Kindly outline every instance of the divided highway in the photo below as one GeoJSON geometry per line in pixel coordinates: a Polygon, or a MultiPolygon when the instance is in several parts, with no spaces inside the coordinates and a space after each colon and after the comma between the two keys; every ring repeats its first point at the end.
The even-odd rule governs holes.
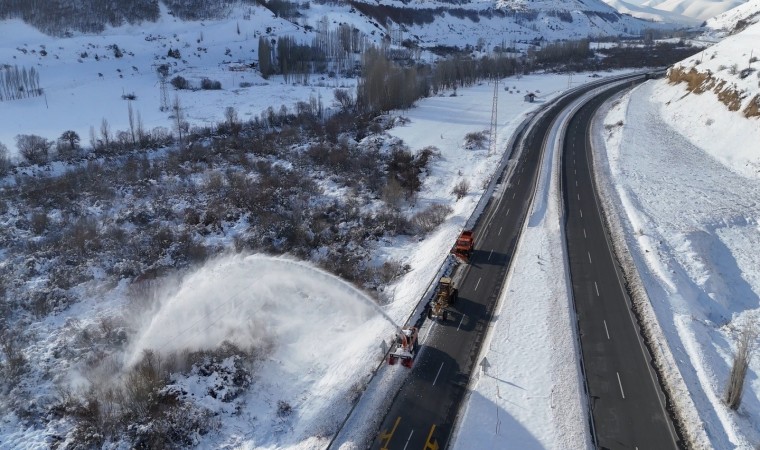
{"type": "MultiPolygon", "coordinates": [[[[455,306],[457,312],[449,315],[447,322],[434,324],[420,335],[422,349],[407,377],[386,414],[372,444],[371,449],[413,449],[436,450],[446,448],[487,328],[500,292],[531,202],[538,177],[542,151],[555,118],[574,101],[601,84],[597,83],[579,89],[558,100],[535,118],[525,134],[513,141],[523,148],[509,183],[500,196],[491,199],[475,228],[476,248],[459,286],[459,299],[455,306]]],[[[620,405],[639,403],[637,396],[647,397],[631,386],[626,401],[609,402],[594,400],[594,420],[598,422],[599,443],[610,448],[635,448],[636,440],[630,438],[644,431],[640,427],[620,432],[631,422],[630,415],[652,415],[644,406],[625,413],[618,411],[620,405]],[[600,428],[613,430],[608,434],[600,428]],[[597,414],[609,415],[606,419],[597,414]]],[[[632,353],[643,351],[637,340],[625,338],[625,342],[640,350],[632,351],[630,347],[602,349],[598,352],[612,351],[604,357],[609,361],[588,360],[585,351],[587,345],[594,349],[596,344],[587,343],[586,337],[592,332],[582,330],[586,371],[592,366],[610,367],[629,383],[629,379],[638,376],[618,361],[633,358],[632,353]]],[[[603,274],[594,266],[582,276],[575,261],[573,286],[576,301],[598,287],[605,297],[604,301],[615,302],[607,291],[615,278],[603,274]],[[605,282],[592,282],[606,276],[605,282]]],[[[640,449],[672,448],[658,439],[644,439],[638,444],[640,449]]],[[[611,333],[623,328],[622,319],[604,316],[611,333]]],[[[591,239],[598,245],[604,235],[601,226],[597,228],[586,227],[591,239]]],[[[599,381],[606,386],[617,379],[607,380],[608,371],[597,376],[595,371],[589,380],[599,381]]],[[[664,414],[650,421],[652,429],[668,420],[661,408],[655,407],[664,414]]],[[[591,200],[594,196],[585,190],[567,191],[568,195],[581,195],[591,200]]],[[[608,395],[604,389],[593,387],[590,395],[608,395]]],[[[602,264],[614,271],[614,263],[604,261],[600,255],[597,265],[602,264]]],[[[593,302],[590,309],[597,308],[601,300],[590,297],[593,302]]],[[[579,316],[590,317],[587,307],[579,311],[579,316]]],[[[575,232],[571,235],[568,227],[568,239],[579,239],[575,232]]],[[[589,181],[583,181],[585,189],[591,189],[589,181]]],[[[574,130],[581,130],[582,124],[576,124],[574,130]]],[[[568,179],[574,187],[576,179],[568,179]]],[[[589,209],[585,216],[595,214],[589,209]]],[[[507,149],[515,156],[518,151],[507,149]]],[[[572,206],[580,212],[583,207],[572,206]]],[[[407,370],[401,366],[393,370],[407,370]]],[[[615,336],[616,341],[624,338],[615,336]]]]}
{"type": "Polygon", "coordinates": [[[565,207],[567,249],[586,377],[597,438],[598,447],[602,449],[675,449],[681,445],[665,408],[666,401],[653,368],[650,354],[641,341],[639,328],[631,309],[631,302],[624,285],[605,230],[593,180],[590,145],[590,125],[594,114],[604,101],[628,85],[611,89],[595,97],[578,110],[569,122],[564,141],[562,178],[565,207]]]}

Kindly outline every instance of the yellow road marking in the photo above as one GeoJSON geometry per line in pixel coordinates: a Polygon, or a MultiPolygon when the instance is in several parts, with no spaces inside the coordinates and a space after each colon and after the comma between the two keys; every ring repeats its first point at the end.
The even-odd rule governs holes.
{"type": "Polygon", "coordinates": [[[437,441],[431,443],[431,439],[434,432],[436,426],[434,425],[433,424],[428,435],[424,449],[425,450],[438,450],[439,448],[437,441]]]}
{"type": "Polygon", "coordinates": [[[401,417],[399,416],[396,420],[394,425],[390,432],[386,432],[381,434],[380,437],[380,441],[381,439],[382,446],[379,450],[388,450],[387,446],[396,430],[397,427],[400,422],[401,417]]]}

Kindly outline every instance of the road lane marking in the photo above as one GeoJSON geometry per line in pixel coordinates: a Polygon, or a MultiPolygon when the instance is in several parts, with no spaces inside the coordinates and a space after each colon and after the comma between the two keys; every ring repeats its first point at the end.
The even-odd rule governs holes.
{"type": "Polygon", "coordinates": [[[439,446],[437,442],[435,442],[431,441],[436,425],[434,424],[431,428],[427,438],[424,450],[438,450],[439,446]]]}
{"type": "Polygon", "coordinates": [[[606,320],[603,320],[606,334],[608,340],[610,340],[610,337],[608,329],[606,322],[606,320]]]}
{"type": "Polygon", "coordinates": [[[619,374],[619,372],[616,372],[618,381],[619,383],[621,394],[623,399],[625,399],[625,397],[621,381],[619,374]]]}
{"type": "Polygon", "coordinates": [[[490,261],[493,251],[493,248],[489,254],[488,261],[490,261]]]}
{"type": "Polygon", "coordinates": [[[582,218],[583,217],[582,210],[578,210],[580,211],[580,217],[582,218]]]}
{"type": "Polygon", "coordinates": [[[474,289],[474,291],[477,291],[479,284],[482,278],[481,276],[476,283],[476,285],[474,289]]]}
{"type": "Polygon", "coordinates": [[[597,283],[596,280],[594,283],[597,296],[600,296],[597,283]]]}
{"type": "Polygon", "coordinates": [[[401,419],[400,415],[396,420],[394,425],[390,432],[386,432],[381,434],[380,437],[381,442],[385,441],[384,442],[380,449],[381,450],[388,450],[388,444],[390,440],[395,432],[398,425],[401,419]]]}
{"type": "Polygon", "coordinates": [[[431,325],[428,329],[425,335],[421,341],[421,344],[424,344],[429,336],[436,322],[434,321],[432,321],[431,325]]]}
{"type": "Polygon", "coordinates": [[[465,316],[466,315],[462,314],[462,319],[461,317],[460,322],[457,328],[457,331],[459,331],[461,326],[463,322],[463,320],[465,316]]]}
{"type": "Polygon", "coordinates": [[[515,198],[516,194],[517,193],[513,193],[513,200],[515,198]]]}
{"type": "Polygon", "coordinates": [[[577,179],[575,182],[575,185],[577,188],[578,184],[577,179]]]}
{"type": "Polygon", "coordinates": [[[432,385],[435,386],[436,383],[442,369],[444,363],[442,362],[440,367],[434,380],[432,385]]]}
{"type": "Polygon", "coordinates": [[[587,252],[589,261],[589,263],[592,263],[592,261],[590,253],[591,252],[587,252]]]}
{"type": "Polygon", "coordinates": [[[508,216],[510,211],[511,211],[511,208],[508,208],[507,212],[506,212],[505,216],[508,216]]]}
{"type": "Polygon", "coordinates": [[[578,192],[577,197],[577,199],[580,200],[580,197],[578,192]]]}
{"type": "Polygon", "coordinates": [[[577,175],[577,171],[578,170],[574,169],[574,175],[577,175]]]}
{"type": "Polygon", "coordinates": [[[500,228],[497,235],[500,235],[503,227],[500,227],[500,228]]]}
{"type": "Polygon", "coordinates": [[[404,450],[406,450],[406,449],[411,438],[414,432],[414,429],[412,429],[408,438],[404,447],[404,450]]]}
{"type": "Polygon", "coordinates": [[[587,236],[585,228],[583,229],[584,237],[585,238],[587,238],[587,236]]]}

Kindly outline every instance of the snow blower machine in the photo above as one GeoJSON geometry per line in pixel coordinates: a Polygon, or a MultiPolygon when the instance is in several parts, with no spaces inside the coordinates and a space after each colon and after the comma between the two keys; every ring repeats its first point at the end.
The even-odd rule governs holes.
{"type": "Polygon", "coordinates": [[[409,368],[411,368],[419,347],[418,342],[418,329],[415,327],[403,327],[400,331],[395,339],[394,343],[388,358],[388,365],[394,365],[400,360],[402,366],[409,368]]]}

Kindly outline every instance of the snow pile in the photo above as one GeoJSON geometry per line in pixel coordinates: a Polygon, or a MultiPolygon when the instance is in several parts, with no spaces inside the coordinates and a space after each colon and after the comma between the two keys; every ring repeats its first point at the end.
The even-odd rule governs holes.
{"type": "MultiPolygon", "coordinates": [[[[760,384],[756,375],[760,370],[760,359],[752,359],[741,406],[737,412],[730,411],[722,401],[732,361],[738,326],[760,313],[760,209],[756,200],[760,197],[760,180],[734,162],[741,159],[743,149],[758,141],[751,126],[730,129],[719,134],[726,153],[718,161],[713,148],[699,145],[700,127],[685,128],[671,119],[676,88],[662,82],[650,82],[635,90],[614,105],[595,127],[603,133],[607,152],[599,148],[598,174],[605,179],[608,199],[622,219],[622,230],[618,230],[618,239],[624,239],[645,289],[642,306],[654,312],[646,328],[651,332],[660,366],[666,373],[684,422],[697,448],[751,448],[760,438],[760,384]],[[681,376],[686,387],[679,386],[681,376]]],[[[711,104],[688,114],[721,123],[750,123],[754,120],[731,118],[732,113],[711,104]]]]}

